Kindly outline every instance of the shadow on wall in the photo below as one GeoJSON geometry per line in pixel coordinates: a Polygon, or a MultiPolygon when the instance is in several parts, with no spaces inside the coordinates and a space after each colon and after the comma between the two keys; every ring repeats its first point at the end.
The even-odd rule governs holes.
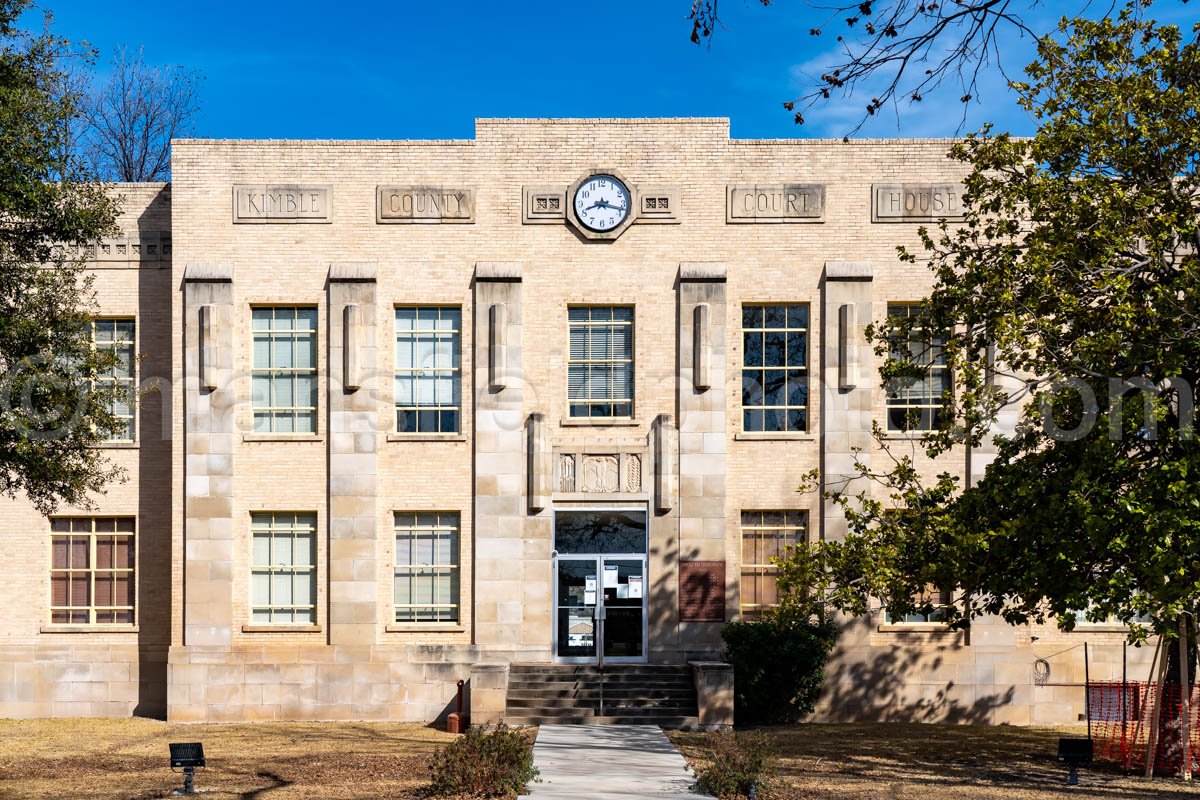
{"type": "Polygon", "coordinates": [[[942,678],[947,673],[955,673],[953,655],[966,649],[957,643],[938,648],[893,645],[889,647],[837,646],[831,656],[816,714],[820,719],[843,722],[885,721],[987,725],[994,724],[995,710],[1012,704],[1016,692],[1011,686],[1003,691],[994,691],[990,684],[963,684],[953,678],[942,678]]]}
{"type": "MultiPolygon", "coordinates": [[[[138,271],[137,349],[139,386],[143,389],[138,404],[137,432],[137,467],[139,474],[137,535],[139,539],[136,590],[138,597],[138,700],[133,712],[137,716],[165,719],[167,710],[167,657],[170,640],[172,597],[172,480],[148,480],[146,476],[171,476],[172,384],[171,326],[172,300],[170,259],[164,255],[162,260],[145,259],[138,271]]],[[[155,241],[160,234],[170,234],[170,185],[163,187],[138,217],[136,236],[155,241]]]]}

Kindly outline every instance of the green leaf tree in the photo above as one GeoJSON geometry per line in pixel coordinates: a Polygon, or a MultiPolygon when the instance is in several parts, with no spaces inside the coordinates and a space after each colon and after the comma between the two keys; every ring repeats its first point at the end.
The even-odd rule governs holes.
{"type": "MultiPolygon", "coordinates": [[[[978,615],[997,615],[1014,624],[1054,619],[1069,630],[1080,612],[1095,621],[1115,618],[1128,624],[1133,640],[1193,630],[1200,593],[1200,445],[1196,440],[1193,409],[1200,359],[1200,23],[1187,32],[1140,17],[1129,6],[1111,18],[1062,20],[1057,33],[1039,40],[1039,58],[1014,87],[1039,127],[1034,138],[1018,139],[984,130],[955,146],[950,155],[972,167],[965,186],[966,221],[921,231],[924,252],[900,251],[902,260],[928,259],[934,283],[921,314],[868,331],[881,357],[904,349],[897,345],[938,331],[955,381],[940,427],[922,441],[929,456],[994,442],[997,455],[980,481],[966,488],[947,473],[925,482],[910,456],[895,456],[886,469],[858,468],[873,491],[840,497],[850,527],[847,537],[799,552],[784,571],[814,576],[834,607],[857,614],[881,601],[893,615],[939,612],[951,625],[966,626],[978,615]],[[1021,409],[1016,431],[998,436],[997,418],[1011,408],[1021,409]],[[941,606],[927,587],[953,587],[953,602],[941,606]]],[[[884,385],[920,369],[905,358],[887,358],[884,385]]],[[[1168,680],[1179,680],[1178,647],[1170,646],[1168,680]]]]}
{"type": "Polygon", "coordinates": [[[86,505],[90,493],[99,491],[119,475],[95,446],[119,425],[111,413],[116,387],[98,379],[113,367],[113,355],[92,348],[89,315],[92,297],[79,255],[102,236],[115,232],[116,204],[88,174],[73,151],[71,129],[79,120],[78,96],[68,88],[71,60],[88,58],[88,53],[49,31],[49,15],[40,33],[20,29],[20,16],[30,8],[30,0],[0,0],[0,491],[10,496],[23,494],[45,513],[62,503],[86,505]]]}

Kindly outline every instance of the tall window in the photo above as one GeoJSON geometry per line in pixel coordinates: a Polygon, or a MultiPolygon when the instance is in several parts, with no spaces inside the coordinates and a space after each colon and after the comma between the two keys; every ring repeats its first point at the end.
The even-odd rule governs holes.
{"type": "Polygon", "coordinates": [[[96,351],[113,352],[114,362],[111,368],[96,379],[101,389],[113,389],[110,410],[116,421],[116,426],[108,435],[108,439],[114,441],[133,441],[135,436],[135,409],[136,405],[135,366],[135,323],[133,319],[106,319],[94,319],[91,328],[91,338],[96,351]]]}
{"type": "Polygon", "coordinates": [[[416,433],[459,433],[461,428],[461,371],[460,358],[461,310],[457,307],[433,306],[402,306],[395,309],[396,325],[395,397],[397,431],[416,433]]]}
{"type": "Polygon", "coordinates": [[[51,519],[52,549],[51,574],[51,622],[57,624],[133,624],[135,587],[135,522],[133,518],[56,517],[51,519]]]}
{"type": "Polygon", "coordinates": [[[743,416],[743,430],[749,432],[807,431],[808,427],[808,369],[807,365],[809,308],[806,304],[785,305],[744,305],[742,311],[743,346],[742,394],[743,416]]]}
{"type": "Polygon", "coordinates": [[[459,621],[460,589],[459,561],[460,545],[459,515],[455,513],[427,512],[396,512],[395,517],[395,564],[394,597],[396,622],[455,622],[459,621]]]}
{"type": "Polygon", "coordinates": [[[317,340],[317,312],[315,308],[295,307],[257,307],[252,311],[253,347],[252,387],[253,399],[254,431],[266,433],[312,433],[316,431],[317,384],[316,358],[317,340]]]}
{"type": "Polygon", "coordinates": [[[783,554],[787,547],[807,540],[807,513],[803,511],[742,511],[741,518],[742,554],[741,589],[741,610],[744,617],[755,618],[779,603],[776,582],[778,570],[772,559],[783,554]]]}
{"type": "Polygon", "coordinates": [[[260,624],[316,624],[316,528],[315,515],[299,513],[255,513],[251,517],[252,547],[251,597],[251,621],[260,624]]]}
{"type": "Polygon", "coordinates": [[[579,306],[569,308],[568,400],[570,418],[630,418],[633,412],[634,361],[633,356],[633,308],[628,306],[579,306]]]}
{"type": "MultiPolygon", "coordinates": [[[[922,377],[901,377],[891,380],[887,388],[887,401],[888,429],[894,431],[935,431],[941,423],[944,405],[943,394],[950,389],[950,375],[942,348],[944,339],[914,331],[907,343],[907,353],[900,349],[905,343],[898,343],[893,348],[893,358],[907,357],[913,365],[925,369],[922,377]]],[[[921,306],[916,304],[888,304],[888,316],[892,319],[904,319],[918,316],[921,306]]]]}

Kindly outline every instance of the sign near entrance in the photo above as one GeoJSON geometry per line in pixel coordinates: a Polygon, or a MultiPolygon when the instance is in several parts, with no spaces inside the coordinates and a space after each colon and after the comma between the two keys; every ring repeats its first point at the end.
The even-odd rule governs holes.
{"type": "Polygon", "coordinates": [[[605,565],[603,568],[603,587],[606,589],[618,587],[618,567],[615,565],[605,565]]]}
{"type": "Polygon", "coordinates": [[[643,576],[630,576],[628,582],[628,595],[629,599],[642,599],[643,595],[643,576]]]}
{"type": "Polygon", "coordinates": [[[474,223],[474,189],[424,186],[377,186],[377,223],[474,223]]]}

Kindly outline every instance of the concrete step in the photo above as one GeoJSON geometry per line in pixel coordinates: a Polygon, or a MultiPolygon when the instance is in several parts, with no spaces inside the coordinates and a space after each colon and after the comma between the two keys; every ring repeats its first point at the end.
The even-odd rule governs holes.
{"type": "MultiPolygon", "coordinates": [[[[584,709],[596,709],[600,703],[599,698],[580,699],[568,697],[564,698],[546,697],[526,697],[518,698],[508,697],[507,709],[546,707],[551,708],[584,709]]],[[[605,696],[604,701],[605,707],[644,708],[685,707],[692,708],[696,706],[695,699],[686,697],[660,698],[629,697],[623,698],[612,698],[605,696]]]]}
{"type": "Polygon", "coordinates": [[[599,681],[543,681],[522,679],[509,681],[509,690],[550,691],[597,690],[601,688],[617,690],[641,690],[645,689],[690,691],[694,689],[694,685],[691,681],[657,680],[637,681],[633,680],[613,681],[605,680],[603,684],[599,681]]]}
{"type": "Polygon", "coordinates": [[[693,687],[665,688],[660,687],[622,688],[607,686],[602,691],[597,687],[583,687],[555,689],[549,689],[545,687],[531,688],[509,688],[508,699],[540,698],[549,697],[585,700],[598,698],[602,696],[609,698],[692,698],[695,694],[693,687]]]}
{"type": "Polygon", "coordinates": [[[664,728],[673,729],[693,730],[699,727],[698,716],[694,714],[671,716],[636,716],[618,715],[567,717],[547,717],[522,714],[506,716],[504,722],[509,725],[541,725],[558,724],[581,725],[618,725],[622,724],[639,725],[656,725],[664,728]]]}

